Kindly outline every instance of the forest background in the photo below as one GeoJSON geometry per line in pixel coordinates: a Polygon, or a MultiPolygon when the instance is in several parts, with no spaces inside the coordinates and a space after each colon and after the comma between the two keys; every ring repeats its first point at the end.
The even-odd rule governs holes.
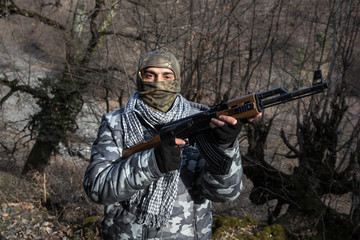
{"type": "Polygon", "coordinates": [[[170,50],[179,58],[182,70],[182,95],[190,100],[211,106],[216,103],[252,92],[261,92],[281,86],[290,91],[311,86],[314,70],[321,69],[329,88],[325,93],[267,109],[261,118],[245,126],[240,135],[244,170],[244,193],[234,202],[227,204],[214,204],[214,216],[250,217],[259,221],[262,228],[279,224],[283,226],[289,239],[360,239],[360,172],[359,166],[360,139],[359,128],[360,66],[359,61],[360,1],[318,0],[227,0],[167,0],[161,1],[139,0],[0,0],[0,132],[0,180],[1,220],[6,225],[0,227],[0,238],[11,239],[32,234],[24,229],[16,234],[11,228],[20,220],[9,220],[10,215],[4,210],[20,205],[20,212],[31,209],[54,216],[52,226],[57,222],[57,230],[42,226],[49,238],[98,238],[102,207],[89,202],[82,189],[82,178],[89,159],[91,144],[95,137],[102,114],[122,107],[134,91],[137,62],[141,53],[156,49],[170,50]]]}

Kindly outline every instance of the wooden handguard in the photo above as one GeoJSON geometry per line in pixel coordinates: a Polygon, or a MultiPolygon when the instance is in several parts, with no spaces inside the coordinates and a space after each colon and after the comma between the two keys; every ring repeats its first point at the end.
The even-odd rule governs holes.
{"type": "Polygon", "coordinates": [[[229,100],[226,104],[227,104],[228,109],[223,110],[216,112],[216,116],[219,117],[220,115],[224,115],[231,116],[238,119],[243,119],[257,115],[260,111],[258,109],[255,96],[255,92],[241,97],[239,98],[229,100]],[[252,110],[248,110],[245,112],[239,113],[235,113],[235,111],[233,108],[244,105],[244,104],[252,102],[254,107],[252,110]]]}

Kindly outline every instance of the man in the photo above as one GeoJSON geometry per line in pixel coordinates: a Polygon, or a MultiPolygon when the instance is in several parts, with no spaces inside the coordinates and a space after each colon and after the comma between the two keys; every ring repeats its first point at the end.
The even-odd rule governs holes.
{"type": "Polygon", "coordinates": [[[206,110],[205,106],[188,101],[180,95],[180,65],[174,55],[165,51],[155,51],[144,54],[139,60],[137,82],[137,90],[130,98],[125,107],[113,112],[103,115],[97,138],[93,144],[90,164],[86,171],[84,179],[84,188],[88,195],[93,201],[105,205],[105,209],[103,225],[103,239],[210,239],[212,222],[211,207],[211,201],[220,202],[234,200],[239,196],[241,189],[242,168],[237,136],[243,124],[230,116],[224,116],[211,120],[209,132],[196,137],[194,146],[187,145],[186,139],[173,138],[152,149],[134,154],[126,159],[122,159],[122,150],[154,137],[163,124],[206,110]],[[226,161],[228,165],[225,173],[220,174],[214,166],[214,161],[226,161]]]}

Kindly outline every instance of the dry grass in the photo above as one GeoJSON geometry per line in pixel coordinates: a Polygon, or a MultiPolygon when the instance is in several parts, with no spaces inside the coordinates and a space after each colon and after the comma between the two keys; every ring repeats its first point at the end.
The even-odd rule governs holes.
{"type": "Polygon", "coordinates": [[[55,157],[43,174],[33,173],[26,176],[22,176],[6,172],[0,171],[0,201],[1,205],[0,214],[2,224],[0,224],[1,235],[8,239],[17,239],[26,237],[34,238],[45,235],[49,237],[44,239],[99,239],[100,231],[100,222],[103,210],[102,206],[92,203],[86,196],[82,187],[82,178],[85,167],[84,164],[66,161],[62,161],[60,157],[55,157]],[[26,216],[20,221],[18,216],[26,216]]]}

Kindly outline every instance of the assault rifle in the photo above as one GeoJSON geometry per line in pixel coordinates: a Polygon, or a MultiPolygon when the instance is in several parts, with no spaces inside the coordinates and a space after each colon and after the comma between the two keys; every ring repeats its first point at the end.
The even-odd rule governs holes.
{"type": "Polygon", "coordinates": [[[323,82],[321,70],[316,70],[314,73],[314,79],[311,87],[306,88],[292,92],[287,91],[281,87],[259,93],[253,93],[234,99],[232,99],[224,103],[220,103],[216,105],[208,110],[165,124],[160,130],[158,135],[148,141],[145,141],[138,144],[127,149],[124,149],[122,153],[122,158],[125,159],[138,152],[144,151],[153,148],[157,146],[166,139],[173,137],[184,139],[192,139],[197,135],[209,129],[210,128],[209,124],[212,118],[218,117],[221,115],[227,115],[239,119],[245,119],[256,115],[267,108],[312,95],[322,92],[328,87],[328,82],[323,82]]]}

